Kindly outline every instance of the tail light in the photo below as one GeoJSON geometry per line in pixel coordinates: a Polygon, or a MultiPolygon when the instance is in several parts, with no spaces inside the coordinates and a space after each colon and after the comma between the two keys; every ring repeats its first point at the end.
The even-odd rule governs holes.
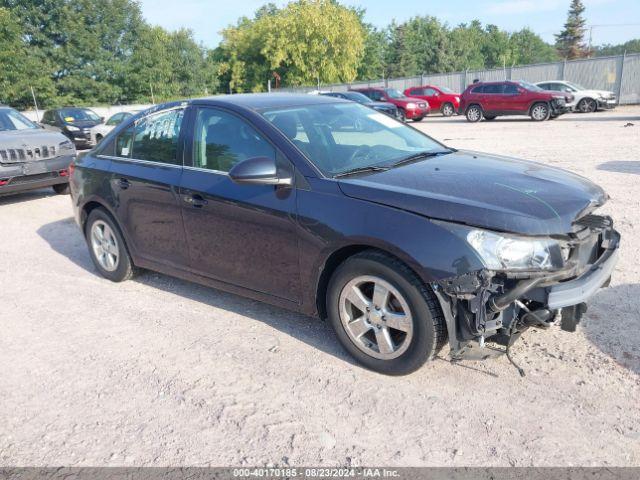
{"type": "Polygon", "coordinates": [[[4,186],[8,184],[9,183],[9,179],[5,178],[4,179],[0,179],[0,186],[4,186]]]}

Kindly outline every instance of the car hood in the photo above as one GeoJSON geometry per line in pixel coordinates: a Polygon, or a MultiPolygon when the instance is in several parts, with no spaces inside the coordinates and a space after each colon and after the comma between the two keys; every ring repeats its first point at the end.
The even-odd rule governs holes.
{"type": "Polygon", "coordinates": [[[598,90],[582,90],[578,92],[576,93],[578,93],[582,96],[603,97],[609,97],[614,95],[614,93],[610,91],[598,90]]]}
{"type": "Polygon", "coordinates": [[[60,133],[47,131],[39,129],[14,130],[8,131],[0,131],[0,149],[12,149],[29,148],[33,146],[57,146],[62,143],[68,141],[66,137],[60,133]]]}
{"type": "Polygon", "coordinates": [[[379,107],[396,108],[396,107],[393,103],[387,102],[383,102],[375,101],[368,104],[372,107],[379,107]]]}
{"type": "Polygon", "coordinates": [[[339,185],[344,194],[350,197],[390,206],[431,218],[471,225],[493,230],[532,235],[566,234],[572,231],[572,224],[578,218],[606,202],[608,197],[602,189],[585,178],[566,171],[532,162],[471,152],[458,151],[450,154],[359,177],[342,178],[339,185]]]}
{"type": "Polygon", "coordinates": [[[415,97],[404,97],[406,98],[398,99],[394,99],[396,103],[398,103],[406,106],[409,103],[428,103],[427,100],[415,97]]]}
{"type": "Polygon", "coordinates": [[[67,125],[72,125],[81,128],[89,128],[102,124],[102,122],[93,120],[81,120],[83,121],[77,120],[79,121],[70,122],[66,122],[67,125]]]}

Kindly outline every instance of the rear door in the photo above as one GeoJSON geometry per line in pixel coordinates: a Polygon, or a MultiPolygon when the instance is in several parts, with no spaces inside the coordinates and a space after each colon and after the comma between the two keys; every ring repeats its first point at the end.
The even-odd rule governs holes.
{"type": "Polygon", "coordinates": [[[240,185],[233,182],[227,174],[233,166],[249,158],[266,157],[276,159],[281,169],[289,170],[293,176],[293,167],[264,135],[244,118],[230,111],[213,107],[200,107],[192,109],[192,138],[188,141],[190,153],[180,187],[181,204],[190,254],[192,271],[220,281],[292,301],[300,301],[299,280],[298,245],[296,227],[296,190],[289,186],[257,185],[240,185]]]}
{"type": "Polygon", "coordinates": [[[127,232],[136,254],[146,260],[184,269],[189,263],[181,211],[181,202],[178,192],[180,180],[183,173],[181,135],[185,110],[182,106],[153,113],[138,120],[116,138],[112,157],[111,176],[111,188],[117,215],[127,232]]]}

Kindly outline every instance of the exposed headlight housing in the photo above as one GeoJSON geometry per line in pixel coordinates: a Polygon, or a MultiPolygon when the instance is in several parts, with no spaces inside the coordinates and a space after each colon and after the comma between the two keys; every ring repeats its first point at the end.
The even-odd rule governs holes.
{"type": "Polygon", "coordinates": [[[435,222],[445,227],[466,241],[475,252],[487,269],[497,271],[525,272],[530,271],[552,271],[562,269],[568,259],[571,250],[569,245],[565,242],[548,237],[532,237],[503,233],[455,224],[449,224],[442,222],[435,222]]]}

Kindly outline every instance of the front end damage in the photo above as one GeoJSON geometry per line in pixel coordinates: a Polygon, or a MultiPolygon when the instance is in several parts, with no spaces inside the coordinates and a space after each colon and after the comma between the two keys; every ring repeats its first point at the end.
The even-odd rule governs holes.
{"type": "MultiPolygon", "coordinates": [[[[478,357],[477,352],[484,349],[486,340],[506,347],[505,352],[511,361],[508,348],[530,327],[547,328],[559,318],[563,330],[574,331],[586,309],[586,301],[599,289],[608,285],[617,261],[620,235],[613,227],[613,221],[609,216],[587,215],[574,223],[574,230],[561,240],[567,247],[566,258],[562,268],[551,271],[525,272],[486,269],[465,273],[455,277],[434,282],[432,286],[443,310],[447,323],[452,361],[478,357]]],[[[488,351],[479,358],[492,356],[488,351]]]]}

